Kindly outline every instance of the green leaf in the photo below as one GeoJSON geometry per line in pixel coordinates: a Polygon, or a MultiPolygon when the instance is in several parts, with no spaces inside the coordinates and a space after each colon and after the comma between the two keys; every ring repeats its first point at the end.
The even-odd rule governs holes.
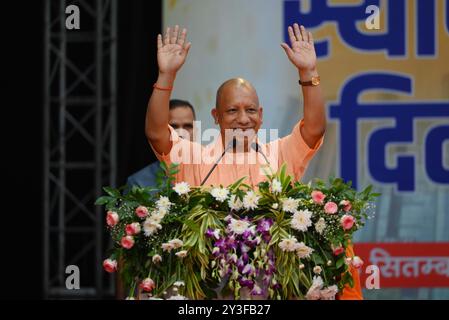
{"type": "Polygon", "coordinates": [[[113,197],[119,198],[121,195],[119,191],[111,187],[103,187],[103,190],[108,194],[113,197]]]}
{"type": "Polygon", "coordinates": [[[111,197],[107,196],[101,196],[103,197],[99,197],[95,202],[95,205],[104,205],[110,202],[111,201],[111,197]]]}
{"type": "Polygon", "coordinates": [[[345,261],[345,257],[343,256],[337,260],[336,264],[336,268],[338,269],[342,266],[344,265],[345,261]]]}
{"type": "Polygon", "coordinates": [[[176,220],[181,223],[185,224],[186,225],[193,231],[197,233],[200,232],[200,228],[197,224],[192,221],[185,219],[177,218],[176,220]]]}
{"type": "Polygon", "coordinates": [[[238,188],[242,182],[243,181],[246,179],[246,176],[245,176],[241,178],[234,183],[230,186],[229,186],[228,190],[229,188],[231,191],[232,192],[238,188]]]}

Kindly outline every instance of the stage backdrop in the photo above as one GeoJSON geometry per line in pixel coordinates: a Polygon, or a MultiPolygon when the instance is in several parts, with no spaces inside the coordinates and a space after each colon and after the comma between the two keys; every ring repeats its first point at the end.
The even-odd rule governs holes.
{"type": "Polygon", "coordinates": [[[449,39],[449,0],[339,1],[315,0],[311,1],[253,0],[166,0],[163,7],[164,27],[176,24],[187,27],[192,47],[187,61],[177,79],[173,96],[189,100],[194,104],[204,129],[214,126],[209,111],[214,106],[216,88],[229,77],[244,77],[255,85],[264,109],[264,128],[278,128],[281,136],[286,135],[302,115],[302,104],[297,73],[286,57],[280,43],[286,40],[286,27],[296,21],[313,31],[319,60],[319,70],[327,104],[328,126],[324,145],[310,166],[304,180],[335,174],[352,181],[359,189],[371,183],[382,195],[377,202],[376,214],[357,239],[365,264],[376,263],[381,267],[380,290],[364,290],[365,298],[434,299],[449,299],[449,39]],[[379,21],[376,25],[375,10],[371,5],[379,7],[379,21]]]}

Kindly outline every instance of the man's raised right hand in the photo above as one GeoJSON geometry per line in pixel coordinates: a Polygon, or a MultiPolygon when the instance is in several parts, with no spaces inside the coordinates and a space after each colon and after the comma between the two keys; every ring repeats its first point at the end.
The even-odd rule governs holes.
{"type": "Polygon", "coordinates": [[[157,49],[158,47],[157,55],[158,65],[160,73],[169,74],[176,74],[177,72],[185,62],[187,55],[191,46],[190,42],[186,43],[187,29],[184,28],[180,33],[179,31],[179,27],[177,24],[174,28],[167,28],[167,29],[163,39],[161,34],[159,34],[157,40],[157,49]]]}

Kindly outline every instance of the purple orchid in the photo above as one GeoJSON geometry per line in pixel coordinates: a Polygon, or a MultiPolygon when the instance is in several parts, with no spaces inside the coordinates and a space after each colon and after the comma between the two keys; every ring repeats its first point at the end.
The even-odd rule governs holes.
{"type": "Polygon", "coordinates": [[[257,296],[263,295],[264,292],[263,291],[258,285],[254,285],[253,288],[250,293],[252,294],[250,295],[259,295],[257,296]]]}
{"type": "Polygon", "coordinates": [[[220,231],[219,229],[214,229],[216,230],[209,228],[208,229],[205,234],[207,237],[211,238],[216,237],[214,238],[219,239],[219,235],[220,231]]]}
{"type": "Polygon", "coordinates": [[[265,233],[269,232],[270,229],[273,223],[272,219],[264,219],[264,218],[260,220],[257,226],[257,231],[261,233],[265,233]]]}
{"type": "Polygon", "coordinates": [[[229,237],[228,237],[226,241],[226,244],[229,249],[233,249],[234,250],[236,249],[238,244],[234,236],[233,235],[229,237]]]}
{"type": "Polygon", "coordinates": [[[254,285],[254,281],[249,279],[245,277],[242,277],[238,280],[240,284],[243,287],[247,287],[251,289],[252,289],[254,285]]]}
{"type": "Polygon", "coordinates": [[[254,266],[250,265],[252,264],[247,264],[243,269],[242,274],[249,274],[249,275],[253,273],[254,271],[254,266]]]}

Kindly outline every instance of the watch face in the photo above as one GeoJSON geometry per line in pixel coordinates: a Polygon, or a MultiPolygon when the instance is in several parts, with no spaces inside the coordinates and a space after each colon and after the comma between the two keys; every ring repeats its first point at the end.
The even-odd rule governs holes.
{"type": "Polygon", "coordinates": [[[319,84],[320,82],[320,81],[319,77],[313,77],[312,80],[312,84],[315,86],[319,84]]]}

